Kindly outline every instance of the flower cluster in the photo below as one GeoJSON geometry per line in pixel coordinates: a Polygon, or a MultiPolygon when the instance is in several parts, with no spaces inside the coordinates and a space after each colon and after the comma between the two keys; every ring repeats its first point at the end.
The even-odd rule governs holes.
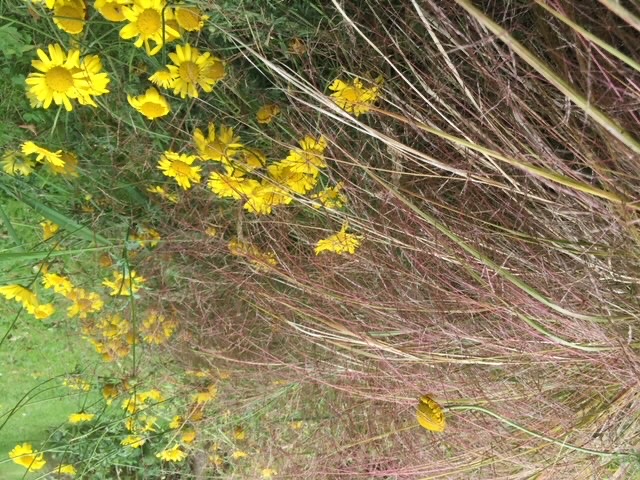
{"type": "Polygon", "coordinates": [[[354,79],[350,81],[344,81],[337,78],[328,88],[334,92],[330,96],[336,105],[347,112],[357,116],[370,111],[370,106],[378,99],[380,92],[380,87],[382,84],[382,79],[380,76],[376,81],[376,85],[369,87],[365,87],[360,79],[354,79]]]}
{"type": "Polygon", "coordinates": [[[48,289],[53,289],[55,293],[59,294],[72,302],[67,311],[67,315],[71,318],[78,316],[81,319],[85,319],[91,314],[99,313],[104,308],[104,302],[102,298],[99,294],[74,286],[70,279],[58,274],[49,272],[45,272],[42,277],[43,286],[48,289]]]}

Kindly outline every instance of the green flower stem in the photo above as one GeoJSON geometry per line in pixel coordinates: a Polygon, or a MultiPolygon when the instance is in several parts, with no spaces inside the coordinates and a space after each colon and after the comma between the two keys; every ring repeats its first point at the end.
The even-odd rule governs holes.
{"type": "Polygon", "coordinates": [[[476,411],[481,412],[497,419],[505,424],[517,429],[534,437],[556,445],[560,447],[583,453],[594,455],[607,458],[624,457],[638,457],[638,453],[628,452],[606,452],[589,449],[569,444],[559,440],[528,429],[512,421],[507,419],[492,411],[482,407],[474,405],[453,405],[444,407],[444,411],[476,411]]]}

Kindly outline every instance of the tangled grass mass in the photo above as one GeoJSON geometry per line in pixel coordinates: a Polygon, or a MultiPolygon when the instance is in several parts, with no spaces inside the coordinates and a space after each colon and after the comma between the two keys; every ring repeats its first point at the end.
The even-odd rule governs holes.
{"type": "Polygon", "coordinates": [[[640,204],[640,5],[631,1],[591,0],[486,1],[482,0],[253,0],[11,0],[0,3],[1,115],[0,150],[0,479],[99,479],[640,479],[640,389],[639,218],[640,204]]]}

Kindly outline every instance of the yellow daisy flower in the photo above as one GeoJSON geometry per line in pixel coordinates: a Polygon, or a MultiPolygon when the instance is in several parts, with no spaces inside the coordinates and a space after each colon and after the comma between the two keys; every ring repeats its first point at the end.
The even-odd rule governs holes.
{"type": "Polygon", "coordinates": [[[186,444],[190,444],[194,442],[196,438],[197,434],[194,430],[188,430],[184,432],[183,433],[181,437],[181,441],[186,444]]]}
{"type": "Polygon", "coordinates": [[[14,284],[0,287],[0,295],[4,296],[7,300],[13,300],[21,304],[25,310],[39,320],[45,319],[51,316],[55,311],[55,307],[51,304],[40,304],[40,303],[35,293],[28,289],[19,285],[14,284]]]}
{"type": "Polygon", "coordinates": [[[12,176],[18,175],[25,176],[29,176],[34,171],[35,161],[25,156],[17,151],[9,151],[4,154],[0,163],[4,172],[12,176]]]}
{"type": "Polygon", "coordinates": [[[136,293],[141,289],[144,282],[146,281],[144,277],[140,276],[132,269],[128,274],[124,275],[119,271],[113,271],[113,280],[104,279],[102,283],[105,287],[111,288],[110,296],[129,296],[136,293]]]}
{"type": "Polygon", "coordinates": [[[165,38],[163,38],[163,30],[167,41],[169,41],[169,37],[180,38],[180,33],[171,26],[167,21],[173,18],[172,13],[170,9],[165,9],[166,3],[164,0],[133,0],[132,5],[128,6],[124,6],[122,10],[125,18],[129,23],[120,30],[120,37],[126,40],[137,37],[134,44],[138,48],[144,47],[148,55],[154,55],[159,52],[165,42],[165,38]]]}
{"type": "Polygon", "coordinates": [[[206,391],[199,392],[193,395],[193,401],[197,404],[203,404],[208,402],[214,400],[217,396],[218,391],[216,385],[210,385],[206,391]]]}
{"type": "Polygon", "coordinates": [[[83,0],[72,0],[55,6],[53,19],[58,28],[70,34],[75,35],[82,32],[85,24],[86,6],[83,0]]]}
{"type": "Polygon", "coordinates": [[[323,153],[327,146],[327,141],[325,137],[321,136],[317,139],[311,136],[307,135],[299,142],[301,149],[291,150],[288,157],[282,163],[290,167],[292,172],[309,174],[317,176],[319,171],[327,166],[323,153]]]}
{"type": "Polygon", "coordinates": [[[155,455],[157,457],[164,461],[179,462],[183,461],[188,455],[181,449],[179,445],[175,445],[174,447],[167,449],[163,450],[155,455]]]}
{"type": "Polygon", "coordinates": [[[244,147],[240,142],[240,138],[234,134],[233,128],[222,125],[216,130],[215,124],[211,123],[208,126],[208,134],[206,137],[200,129],[196,129],[194,133],[194,141],[200,157],[205,160],[217,161],[228,165],[230,159],[235,156],[238,151],[244,147]]]}
{"type": "Polygon", "coordinates": [[[55,236],[60,229],[59,225],[56,224],[48,220],[40,223],[43,230],[43,240],[46,241],[55,236]]]}
{"type": "Polygon", "coordinates": [[[267,180],[263,180],[260,186],[248,194],[248,198],[243,207],[246,210],[257,215],[268,215],[272,213],[273,207],[289,204],[293,201],[293,197],[285,190],[281,187],[274,184],[267,180]]]}
{"type": "Polygon", "coordinates": [[[175,179],[179,186],[186,190],[192,187],[191,183],[200,183],[201,179],[200,171],[202,167],[192,165],[198,158],[194,155],[179,154],[171,151],[166,151],[161,157],[158,166],[165,176],[175,179]]]}
{"type": "Polygon", "coordinates": [[[11,458],[13,462],[25,468],[29,471],[39,471],[47,464],[43,457],[43,453],[39,453],[33,450],[32,444],[24,443],[15,446],[9,453],[9,458],[11,458]]]}
{"type": "Polygon", "coordinates": [[[69,423],[74,424],[88,422],[94,419],[95,415],[95,414],[84,413],[82,412],[80,413],[75,413],[70,415],[68,419],[69,423]]]}
{"type": "Polygon", "coordinates": [[[100,95],[108,92],[105,88],[109,81],[107,74],[99,72],[94,68],[82,67],[79,50],[72,49],[67,53],[57,44],[48,45],[49,56],[41,49],[36,50],[39,60],[32,60],[32,66],[39,71],[30,73],[25,81],[28,87],[28,95],[33,96],[32,104],[47,109],[53,103],[64,106],[67,111],[73,110],[71,100],[77,100],[80,104],[96,105],[90,95],[100,95]]]}
{"type": "Polygon", "coordinates": [[[271,122],[281,111],[279,106],[275,104],[269,104],[261,106],[256,115],[257,122],[261,124],[267,124],[271,122]]]}
{"type": "Polygon", "coordinates": [[[377,85],[368,88],[363,86],[362,82],[357,78],[348,83],[337,78],[328,88],[335,92],[330,95],[334,102],[342,109],[357,116],[370,111],[370,105],[378,99],[379,95],[380,85],[382,81],[381,77],[377,81],[377,85]]]}
{"type": "Polygon", "coordinates": [[[423,428],[433,431],[440,432],[444,431],[446,427],[446,420],[444,415],[444,411],[441,406],[427,395],[423,395],[420,399],[416,414],[418,422],[423,428]]]}
{"type": "Polygon", "coordinates": [[[134,448],[139,448],[143,446],[146,442],[146,438],[142,436],[138,435],[129,435],[121,441],[121,445],[127,447],[134,448]]]}
{"type": "Polygon", "coordinates": [[[185,30],[193,32],[202,30],[204,23],[209,17],[201,12],[198,8],[183,6],[177,6],[174,10],[174,17],[180,27],[185,30]]]}
{"type": "Polygon", "coordinates": [[[347,200],[346,196],[342,192],[343,186],[343,182],[339,182],[335,187],[328,187],[318,193],[311,195],[311,199],[317,200],[313,204],[314,208],[318,209],[323,207],[329,209],[336,209],[340,208],[346,204],[347,200]]]}
{"type": "Polygon", "coordinates": [[[162,68],[149,77],[149,80],[156,85],[161,87],[167,89],[171,88],[171,86],[175,78],[174,74],[166,68],[162,68]]]}
{"type": "Polygon", "coordinates": [[[128,95],[127,98],[130,105],[147,118],[151,120],[167,115],[171,110],[168,101],[153,87],[147,90],[144,95],[142,95],[135,97],[128,95]]]}
{"type": "Polygon", "coordinates": [[[42,278],[42,282],[45,288],[52,289],[57,293],[67,297],[72,291],[75,288],[73,284],[68,278],[58,274],[48,272],[43,274],[42,278]]]}
{"type": "Polygon", "coordinates": [[[55,313],[55,308],[53,304],[38,304],[38,305],[31,307],[30,306],[26,308],[29,313],[33,315],[36,319],[41,320],[48,318],[55,313]]]}
{"type": "Polygon", "coordinates": [[[55,152],[50,151],[44,148],[40,147],[31,141],[26,141],[21,145],[21,149],[24,154],[27,155],[35,154],[37,161],[45,162],[54,166],[64,167],[64,160],[62,160],[62,149],[55,152]]]}
{"type": "Polygon", "coordinates": [[[338,254],[348,253],[353,255],[360,245],[362,237],[345,232],[349,227],[347,221],[342,225],[341,231],[325,239],[323,239],[317,242],[315,250],[316,255],[317,255],[324,251],[337,253],[338,254]]]}
{"type": "Polygon", "coordinates": [[[152,193],[157,195],[163,199],[175,204],[178,202],[178,195],[167,192],[163,187],[159,186],[152,186],[147,188],[147,192],[152,193]]]}
{"type": "Polygon", "coordinates": [[[169,428],[172,429],[177,429],[181,427],[184,423],[184,419],[180,416],[174,416],[172,420],[169,424],[169,428]]]}
{"type": "Polygon", "coordinates": [[[228,245],[229,250],[232,255],[246,258],[252,264],[262,270],[268,270],[270,266],[276,266],[277,262],[275,254],[272,252],[263,252],[256,246],[246,242],[241,242],[235,238],[234,240],[230,241],[228,245]]]}
{"type": "Polygon", "coordinates": [[[73,465],[69,464],[62,464],[55,468],[54,473],[56,473],[60,475],[68,475],[72,476],[76,475],[77,471],[75,467],[73,465]]]}
{"type": "Polygon", "coordinates": [[[296,171],[295,167],[292,164],[282,160],[281,162],[271,165],[267,169],[271,180],[276,184],[301,195],[305,194],[315,188],[319,177],[304,172],[296,171]]]}
{"type": "Polygon", "coordinates": [[[114,22],[121,22],[126,20],[123,10],[123,7],[131,4],[131,0],[95,0],[94,7],[105,19],[114,22]]]}
{"type": "Polygon", "coordinates": [[[179,94],[182,98],[191,97],[198,98],[198,86],[205,92],[211,92],[215,84],[224,77],[224,67],[222,61],[207,52],[201,54],[197,48],[193,47],[188,43],[183,46],[176,46],[176,53],[170,53],[169,56],[174,65],[167,65],[167,69],[173,76],[170,86],[173,90],[174,94],[179,94]]]}
{"type": "Polygon", "coordinates": [[[223,198],[232,198],[238,200],[245,198],[250,195],[253,190],[261,186],[257,180],[251,179],[246,179],[243,173],[238,170],[229,175],[216,172],[211,173],[207,184],[209,189],[214,193],[223,198]]]}
{"type": "Polygon", "coordinates": [[[49,170],[56,175],[60,175],[66,177],[79,177],[78,168],[78,158],[74,153],[70,152],[62,151],[60,159],[64,162],[64,166],[58,166],[53,164],[49,162],[46,164],[49,170]]]}
{"type": "Polygon", "coordinates": [[[243,148],[237,151],[237,155],[230,159],[229,165],[225,165],[226,172],[230,174],[233,170],[238,169],[243,172],[248,173],[265,166],[266,162],[266,157],[264,153],[257,149],[243,148]]]}
{"type": "Polygon", "coordinates": [[[103,72],[101,59],[96,55],[89,55],[81,58],[79,70],[83,75],[83,77],[86,81],[87,85],[86,91],[87,95],[78,98],[78,102],[83,105],[97,106],[91,96],[99,96],[110,92],[107,88],[106,88],[110,81],[107,73],[103,72]]]}
{"type": "Polygon", "coordinates": [[[234,451],[231,456],[232,456],[233,459],[236,460],[244,458],[248,456],[248,453],[238,450],[239,451],[234,451]]]}

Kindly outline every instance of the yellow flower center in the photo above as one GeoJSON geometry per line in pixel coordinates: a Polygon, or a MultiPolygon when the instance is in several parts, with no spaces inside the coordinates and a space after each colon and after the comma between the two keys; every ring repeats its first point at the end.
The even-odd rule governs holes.
{"type": "Polygon", "coordinates": [[[152,35],[160,30],[162,25],[162,19],[160,14],[157,10],[153,9],[145,9],[139,15],[136,23],[138,28],[142,35],[147,36],[152,35]]]}
{"type": "Polygon", "coordinates": [[[172,166],[173,170],[178,174],[176,175],[188,176],[190,175],[192,167],[188,164],[179,160],[175,160],[172,162],[172,166]]]}
{"type": "Polygon", "coordinates": [[[153,102],[146,102],[141,106],[141,110],[144,115],[150,118],[153,118],[163,116],[165,113],[163,106],[157,103],[153,102]]]}
{"type": "Polygon", "coordinates": [[[359,90],[354,87],[350,86],[343,89],[340,93],[340,97],[346,101],[353,103],[358,103],[360,99],[360,94],[359,90]]]}
{"type": "Polygon", "coordinates": [[[212,65],[206,69],[205,74],[208,79],[215,80],[219,80],[225,77],[225,70],[224,63],[218,60],[214,60],[212,65]]]}
{"type": "Polygon", "coordinates": [[[186,82],[195,84],[198,80],[200,72],[199,67],[194,62],[190,61],[185,61],[180,65],[179,70],[179,74],[182,79],[186,82]]]}
{"type": "Polygon", "coordinates": [[[45,75],[45,82],[50,89],[61,93],[68,91],[74,84],[73,78],[71,72],[67,69],[61,66],[57,66],[49,70],[45,75]]]}

